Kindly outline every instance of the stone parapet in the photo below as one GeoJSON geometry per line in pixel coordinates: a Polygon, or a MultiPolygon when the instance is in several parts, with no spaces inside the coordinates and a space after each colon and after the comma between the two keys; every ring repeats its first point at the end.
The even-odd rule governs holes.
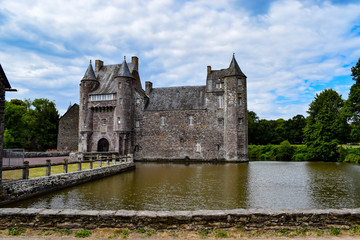
{"type": "Polygon", "coordinates": [[[302,228],[330,229],[332,227],[342,229],[348,229],[352,227],[360,225],[360,209],[344,209],[338,210],[334,209],[316,210],[278,210],[280,211],[255,209],[213,210],[183,211],[142,211],[120,210],[78,210],[64,209],[60,210],[46,209],[2,208],[0,211],[0,229],[10,228],[15,226],[39,229],[46,228],[86,229],[103,228],[127,228],[131,230],[146,227],[157,230],[180,229],[192,231],[196,231],[201,229],[236,228],[242,228],[248,230],[276,230],[283,229],[294,230],[302,228]]]}

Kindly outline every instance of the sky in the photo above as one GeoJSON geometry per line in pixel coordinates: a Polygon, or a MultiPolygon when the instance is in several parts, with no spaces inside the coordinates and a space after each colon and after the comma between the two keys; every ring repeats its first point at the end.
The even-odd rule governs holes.
{"type": "Polygon", "coordinates": [[[153,81],[153,87],[193,86],[206,84],[206,66],[211,65],[213,70],[227,68],[234,53],[240,67],[247,77],[248,93],[248,109],[255,112],[262,119],[288,119],[300,114],[306,116],[309,105],[316,95],[325,89],[330,88],[334,89],[346,99],[352,84],[351,69],[360,57],[360,0],[224,0],[220,1],[202,0],[110,0],[106,1],[100,0],[0,0],[0,62],[12,87],[19,91],[6,93],[6,99],[24,99],[47,98],[55,103],[60,115],[64,114],[70,105],[79,102],[79,84],[91,60],[102,59],[105,65],[121,63],[125,55],[130,62],[132,56],[137,56],[139,60],[139,70],[143,88],[145,81],[153,81]]]}

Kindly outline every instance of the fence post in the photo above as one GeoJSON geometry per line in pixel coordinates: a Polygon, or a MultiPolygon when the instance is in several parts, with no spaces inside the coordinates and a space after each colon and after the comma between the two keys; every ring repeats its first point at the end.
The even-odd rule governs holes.
{"type": "Polygon", "coordinates": [[[106,160],[108,167],[110,164],[110,162],[108,158],[106,160]]]}
{"type": "Polygon", "coordinates": [[[89,168],[92,169],[93,169],[93,160],[91,159],[89,163],[89,168]]]}
{"type": "Polygon", "coordinates": [[[27,161],[24,162],[23,175],[23,179],[29,179],[29,162],[27,161]]]}
{"type": "Polygon", "coordinates": [[[81,171],[82,166],[81,168],[81,162],[78,162],[77,166],[78,164],[78,171],[81,171]]]}
{"type": "Polygon", "coordinates": [[[68,171],[68,159],[64,159],[63,172],[63,173],[67,173],[68,171]]]}
{"type": "Polygon", "coordinates": [[[46,176],[50,176],[51,174],[51,161],[52,160],[48,159],[46,161],[47,166],[46,167],[46,176]]]}
{"type": "MultiPolygon", "coordinates": [[[[112,160],[114,165],[116,165],[116,159],[114,157],[112,160]]],[[[111,158],[111,156],[108,157],[111,158]]]]}

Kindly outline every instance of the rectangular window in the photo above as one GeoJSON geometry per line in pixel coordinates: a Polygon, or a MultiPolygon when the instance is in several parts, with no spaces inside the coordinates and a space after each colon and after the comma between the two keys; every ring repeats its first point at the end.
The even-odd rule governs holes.
{"type": "Polygon", "coordinates": [[[238,97],[238,105],[241,106],[242,104],[242,98],[240,97],[238,97]]]}
{"type": "Polygon", "coordinates": [[[90,100],[93,101],[104,101],[113,100],[114,96],[114,94],[102,94],[98,95],[91,95],[90,98],[91,96],[90,100]]]}
{"type": "Polygon", "coordinates": [[[106,119],[102,119],[102,125],[105,126],[106,124],[106,119]]]}
{"type": "Polygon", "coordinates": [[[165,116],[161,116],[160,121],[160,125],[163,126],[165,125],[165,116]]]}
{"type": "Polygon", "coordinates": [[[217,98],[217,107],[221,109],[222,107],[223,109],[223,96],[222,95],[218,95],[217,98]]]}
{"type": "Polygon", "coordinates": [[[216,83],[216,88],[218,89],[222,89],[223,87],[223,83],[219,82],[221,83],[216,83]]]}
{"type": "Polygon", "coordinates": [[[122,104],[123,103],[123,99],[121,98],[119,98],[119,104],[122,104]]]}
{"type": "Polygon", "coordinates": [[[120,117],[117,117],[117,121],[119,125],[121,122],[121,121],[120,117]]]}
{"type": "Polygon", "coordinates": [[[138,120],[135,121],[135,126],[136,128],[140,128],[140,121],[138,120]]]}
{"type": "Polygon", "coordinates": [[[123,83],[119,82],[118,87],[119,89],[122,88],[122,84],[123,83]]]}
{"type": "Polygon", "coordinates": [[[238,121],[239,125],[242,125],[243,121],[243,118],[239,118],[238,121]]]}
{"type": "Polygon", "coordinates": [[[85,98],[83,98],[83,104],[85,104],[85,98]]]}
{"type": "Polygon", "coordinates": [[[136,98],[136,104],[140,104],[140,99],[138,98],[136,98]]]}
{"type": "Polygon", "coordinates": [[[237,80],[238,86],[242,85],[242,80],[240,79],[237,80]]]}
{"type": "Polygon", "coordinates": [[[189,126],[193,126],[194,124],[194,117],[193,116],[189,116],[189,123],[188,121],[189,125],[189,126]]]}
{"type": "Polygon", "coordinates": [[[200,154],[201,150],[201,145],[202,144],[198,143],[196,145],[196,152],[199,152],[200,154]]]}

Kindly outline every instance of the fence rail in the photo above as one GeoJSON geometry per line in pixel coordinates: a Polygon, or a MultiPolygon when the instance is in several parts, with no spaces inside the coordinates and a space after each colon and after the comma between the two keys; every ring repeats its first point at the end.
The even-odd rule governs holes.
{"type": "Polygon", "coordinates": [[[32,168],[40,168],[45,167],[46,169],[46,176],[50,176],[51,174],[51,167],[54,166],[58,166],[63,165],[63,173],[68,173],[68,166],[73,164],[77,164],[77,171],[81,171],[82,169],[82,164],[87,163],[89,163],[89,169],[93,169],[93,164],[97,162],[99,163],[99,167],[103,167],[103,162],[106,162],[106,166],[109,166],[111,162],[115,165],[117,164],[128,163],[133,161],[133,158],[130,156],[122,156],[110,155],[102,156],[99,154],[95,154],[97,155],[92,155],[89,160],[75,161],[71,161],[70,163],[68,159],[64,159],[64,163],[51,163],[50,159],[46,160],[46,164],[41,164],[29,165],[29,161],[25,161],[22,166],[14,166],[4,167],[3,166],[2,171],[9,171],[22,169],[22,179],[29,179],[29,169],[32,168]],[[92,159],[95,157],[97,159],[92,159]]]}

